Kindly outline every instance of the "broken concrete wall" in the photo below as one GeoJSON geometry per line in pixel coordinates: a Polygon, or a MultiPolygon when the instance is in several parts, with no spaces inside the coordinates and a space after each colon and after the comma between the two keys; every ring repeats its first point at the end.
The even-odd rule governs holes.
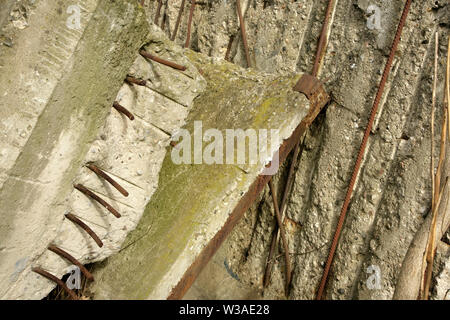
{"type": "MultiPolygon", "coordinates": [[[[0,227],[0,298],[43,298],[54,285],[30,270],[59,232],[68,208],[69,196],[73,189],[73,181],[91,144],[102,127],[124,78],[137,55],[138,49],[144,44],[148,31],[145,16],[135,1],[84,0],[76,3],[78,16],[72,17],[67,12],[68,3],[43,1],[18,1],[13,4],[12,19],[6,21],[1,31],[4,42],[0,49],[1,87],[0,106],[2,141],[0,145],[0,205],[2,216],[0,227]]],[[[65,274],[61,268],[55,266],[56,277],[65,274]]]]}

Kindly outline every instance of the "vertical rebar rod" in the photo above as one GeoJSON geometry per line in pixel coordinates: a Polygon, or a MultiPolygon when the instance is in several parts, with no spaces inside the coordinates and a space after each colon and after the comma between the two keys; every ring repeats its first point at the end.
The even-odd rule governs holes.
{"type": "Polygon", "coordinates": [[[337,226],[335,232],[324,270],[317,293],[316,299],[321,300],[327,282],[329,273],[334,257],[345,218],[348,207],[349,206],[353,190],[359,171],[364,154],[367,143],[374,121],[387,79],[389,75],[400,38],[409,10],[411,4],[411,0],[407,0],[404,7],[403,11],[394,39],[390,53],[386,64],[384,70],[372,108],[369,119],[358,154],[355,165],[340,214],[337,226]]]}
{"type": "Polygon", "coordinates": [[[286,236],[286,232],[283,225],[280,212],[279,210],[279,206],[276,191],[273,184],[273,180],[272,177],[269,181],[269,186],[272,196],[275,213],[281,236],[285,253],[285,257],[286,269],[285,267],[286,281],[285,288],[286,296],[288,295],[291,278],[291,268],[289,252],[289,248],[286,236]]]}

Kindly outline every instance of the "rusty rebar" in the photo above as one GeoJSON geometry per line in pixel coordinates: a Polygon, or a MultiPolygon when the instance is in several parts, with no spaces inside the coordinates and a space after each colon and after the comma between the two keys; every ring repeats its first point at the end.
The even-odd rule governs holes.
{"type": "Polygon", "coordinates": [[[240,3],[240,0],[236,0],[237,11],[240,23],[240,26],[242,38],[244,46],[245,55],[246,55],[247,66],[250,68],[251,66],[249,51],[248,47],[246,34],[245,23],[242,15],[240,3]]]}
{"type": "Polygon", "coordinates": [[[76,294],[70,289],[67,286],[63,281],[50,273],[38,267],[34,267],[33,266],[32,271],[39,274],[44,277],[54,282],[58,285],[74,300],[78,300],[78,298],[76,294]]]}
{"type": "Polygon", "coordinates": [[[162,0],[158,0],[158,5],[156,10],[155,19],[154,17],[154,22],[157,26],[157,23],[159,19],[160,12],[162,5],[162,0]]]}
{"type": "Polygon", "coordinates": [[[188,23],[187,36],[185,44],[185,48],[188,48],[190,43],[191,31],[191,29],[193,14],[196,3],[196,1],[195,0],[191,0],[190,12],[189,14],[188,23]]]}
{"type": "MultiPolygon", "coordinates": [[[[294,152],[285,187],[282,200],[280,207],[281,220],[284,221],[284,212],[286,208],[288,197],[293,184],[294,170],[295,166],[301,150],[304,150],[299,147],[300,140],[295,147],[294,152]]],[[[271,236],[272,240],[271,241],[270,249],[266,264],[263,286],[267,287],[270,281],[272,268],[274,263],[274,256],[278,242],[279,236],[279,230],[278,223],[275,226],[271,236]]]]}
{"type": "Polygon", "coordinates": [[[102,170],[95,165],[93,164],[89,164],[86,166],[96,174],[101,177],[107,181],[120,192],[120,193],[126,197],[128,197],[129,193],[118,183],[111,177],[102,170]]]}
{"type": "Polygon", "coordinates": [[[324,21],[322,25],[322,28],[318,43],[317,51],[313,67],[312,74],[315,77],[317,77],[320,65],[320,62],[322,58],[325,51],[326,42],[327,42],[326,36],[327,34],[329,21],[331,13],[333,6],[334,0],[329,0],[328,3],[325,16],[324,21]]]}
{"type": "Polygon", "coordinates": [[[138,52],[140,52],[140,54],[146,58],[173,68],[178,70],[185,71],[186,69],[186,67],[171,61],[166,60],[162,58],[155,56],[142,49],[138,52]]]}
{"type": "Polygon", "coordinates": [[[94,278],[92,274],[85,268],[83,264],[82,264],[75,258],[67,252],[60,248],[55,245],[50,245],[47,249],[53,252],[72,263],[72,264],[77,266],[80,270],[86,277],[88,279],[92,281],[94,280],[94,278]]]}
{"type": "Polygon", "coordinates": [[[175,26],[174,31],[172,35],[171,40],[174,41],[176,37],[179,27],[181,21],[182,15],[185,5],[185,0],[182,0],[180,8],[178,13],[177,20],[175,26]]]}
{"type": "Polygon", "coordinates": [[[110,212],[119,219],[121,216],[117,211],[116,209],[115,209],[109,204],[101,198],[91,191],[82,185],[81,184],[77,184],[73,187],[79,191],[96,201],[103,206],[110,212]]]}
{"type": "Polygon", "coordinates": [[[235,35],[231,35],[228,43],[227,48],[225,55],[225,58],[223,58],[227,61],[230,61],[230,55],[232,47],[233,42],[235,37],[233,36],[235,35]]]}
{"type": "Polygon", "coordinates": [[[127,82],[130,84],[135,84],[141,86],[146,86],[146,81],[141,79],[136,78],[131,76],[127,76],[125,80],[127,82]]]}
{"type": "Polygon", "coordinates": [[[113,104],[113,108],[117,110],[118,112],[123,114],[129,118],[132,122],[135,118],[134,115],[124,107],[121,105],[116,101],[113,104]]]}
{"type": "Polygon", "coordinates": [[[279,227],[282,240],[285,253],[285,261],[286,267],[285,271],[286,277],[285,291],[287,297],[289,290],[290,283],[291,281],[291,268],[288,243],[286,237],[286,232],[283,225],[279,208],[277,196],[276,191],[274,187],[272,177],[269,181],[269,186],[272,196],[276,219],[279,227]]]}
{"type": "Polygon", "coordinates": [[[316,299],[321,300],[328,277],[330,269],[338,243],[339,238],[343,225],[348,207],[352,196],[353,188],[357,178],[367,143],[377,111],[384,89],[393,61],[401,35],[409,10],[411,4],[411,0],[407,0],[404,7],[402,14],[395,36],[388,59],[385,66],[384,70],[372,108],[369,119],[358,154],[355,165],[340,214],[338,222],[324,270],[317,293],[316,299]]]}
{"type": "Polygon", "coordinates": [[[82,221],[72,213],[68,213],[64,216],[68,219],[79,226],[96,242],[99,247],[103,247],[103,243],[94,231],[82,221]]]}

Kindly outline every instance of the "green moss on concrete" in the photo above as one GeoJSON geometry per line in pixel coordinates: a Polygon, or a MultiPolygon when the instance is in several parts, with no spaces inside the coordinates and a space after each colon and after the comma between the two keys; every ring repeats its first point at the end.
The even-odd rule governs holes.
{"type": "MultiPolygon", "coordinates": [[[[227,193],[233,193],[230,200],[236,201],[254,180],[262,167],[261,163],[250,167],[250,173],[246,174],[235,165],[176,165],[172,162],[169,148],[160,173],[158,188],[150,201],[136,230],[130,233],[121,251],[96,268],[95,273],[97,280],[91,287],[97,298],[130,299],[145,299],[161,286],[163,278],[174,264],[187,263],[199,253],[205,243],[197,243],[195,239],[208,231],[212,221],[223,223],[230,212],[213,213],[220,204],[227,193]]],[[[194,121],[202,120],[204,131],[212,127],[220,130],[243,128],[264,129],[279,128],[282,132],[288,123],[296,122],[294,128],[307,113],[308,104],[305,98],[291,89],[298,79],[298,75],[280,78],[272,75],[263,75],[251,70],[245,70],[227,62],[214,63],[208,58],[188,50],[184,53],[199,69],[207,81],[206,91],[195,100],[185,128],[193,132],[194,121]]],[[[176,285],[182,273],[168,279],[170,285],[176,285]]]]}

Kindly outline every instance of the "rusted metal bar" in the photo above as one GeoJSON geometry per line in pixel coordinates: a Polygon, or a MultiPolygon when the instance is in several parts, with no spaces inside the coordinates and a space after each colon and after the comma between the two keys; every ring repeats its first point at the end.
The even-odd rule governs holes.
{"type": "Polygon", "coordinates": [[[271,244],[269,250],[269,254],[266,260],[266,265],[264,274],[263,279],[263,288],[267,288],[270,282],[272,269],[274,263],[273,261],[276,250],[276,245],[277,245],[279,229],[278,226],[278,221],[275,225],[273,232],[272,230],[271,239],[272,239],[271,244]]]}
{"type": "Polygon", "coordinates": [[[181,21],[182,15],[185,5],[185,0],[182,0],[180,8],[178,13],[177,20],[175,26],[174,31],[172,35],[171,40],[174,41],[176,37],[179,27],[181,21]]]}
{"type": "Polygon", "coordinates": [[[389,75],[400,38],[409,10],[411,4],[411,0],[407,0],[404,7],[403,11],[395,36],[392,46],[378,89],[372,108],[369,119],[358,154],[355,165],[340,214],[337,226],[335,232],[324,270],[318,289],[316,299],[321,300],[327,281],[329,272],[334,256],[336,250],[348,207],[350,202],[353,190],[359,171],[367,143],[373,124],[384,89],[387,79],[389,75]]]}
{"type": "Polygon", "coordinates": [[[74,187],[79,191],[96,201],[103,206],[115,216],[118,218],[122,217],[121,216],[117,211],[116,209],[115,209],[109,204],[91,191],[87,189],[87,188],[80,184],[76,184],[74,187]]]}
{"type": "Polygon", "coordinates": [[[240,26],[242,38],[244,46],[245,55],[246,55],[247,66],[250,68],[251,66],[249,51],[247,41],[246,33],[245,24],[242,14],[241,9],[240,0],[236,0],[236,3],[238,15],[240,23],[240,26]]]}
{"type": "Polygon", "coordinates": [[[91,236],[92,239],[96,242],[99,247],[103,247],[103,243],[93,230],[77,217],[73,214],[72,213],[68,213],[64,216],[68,219],[74,223],[78,225],[91,236]]]}
{"type": "Polygon", "coordinates": [[[159,19],[161,7],[162,7],[162,0],[158,0],[158,5],[156,11],[155,17],[154,19],[154,23],[157,25],[159,19]]]}
{"type": "Polygon", "coordinates": [[[39,267],[35,267],[31,269],[33,270],[32,271],[39,274],[44,277],[54,282],[62,288],[73,300],[78,300],[78,298],[76,294],[71,290],[70,290],[64,282],[55,276],[39,267]]]}
{"type": "MultiPolygon", "coordinates": [[[[231,213],[223,226],[216,234],[213,238],[205,247],[188,269],[178,283],[172,290],[168,299],[181,299],[186,292],[195,280],[198,275],[226,238],[241,218],[254,202],[272,176],[264,175],[259,175],[239,201],[237,205],[231,213]]],[[[294,131],[292,135],[288,139],[284,140],[279,150],[279,159],[280,163],[284,162],[287,156],[292,150],[301,137],[325,105],[327,103],[321,100],[315,100],[319,103],[311,104],[308,115],[304,118],[294,131]]],[[[271,166],[270,162],[267,167],[271,166]]]]}
{"type": "Polygon", "coordinates": [[[196,3],[196,1],[195,0],[191,0],[191,3],[189,16],[188,23],[187,36],[185,44],[185,48],[188,48],[190,43],[191,31],[192,19],[194,10],[196,3]]]}
{"type": "Polygon", "coordinates": [[[118,183],[112,178],[102,170],[95,165],[93,164],[89,164],[86,166],[96,174],[101,177],[107,181],[113,186],[123,195],[126,197],[128,197],[129,193],[118,183]]]}
{"type": "Polygon", "coordinates": [[[75,258],[67,252],[60,248],[54,245],[51,245],[47,248],[51,251],[64,258],[73,264],[77,266],[80,270],[86,277],[88,279],[92,281],[94,280],[94,278],[92,274],[85,268],[83,264],[82,264],[75,258]]]}
{"type": "Polygon", "coordinates": [[[127,82],[130,84],[135,84],[141,86],[146,86],[146,81],[141,79],[136,78],[131,76],[127,76],[125,80],[127,82]]]}
{"type": "Polygon", "coordinates": [[[123,114],[129,118],[132,122],[135,118],[134,115],[124,107],[117,102],[116,100],[113,104],[113,106],[118,112],[123,114]]]}
{"type": "Polygon", "coordinates": [[[327,40],[326,38],[330,16],[333,9],[334,0],[329,0],[328,3],[327,7],[324,21],[322,25],[322,28],[318,43],[317,53],[316,54],[312,72],[312,76],[317,77],[320,65],[320,62],[324,55],[327,40]]]}
{"type": "Polygon", "coordinates": [[[181,65],[174,62],[169,61],[159,57],[153,55],[142,49],[139,51],[142,56],[149,59],[165,65],[173,68],[178,70],[185,71],[186,69],[186,67],[181,65]]]}
{"type": "Polygon", "coordinates": [[[276,191],[273,184],[273,179],[269,179],[269,186],[272,196],[275,213],[281,236],[285,253],[285,262],[286,266],[285,273],[286,276],[285,291],[287,297],[289,293],[289,288],[291,280],[291,268],[289,252],[289,248],[284,227],[279,209],[279,206],[276,191]]]}

